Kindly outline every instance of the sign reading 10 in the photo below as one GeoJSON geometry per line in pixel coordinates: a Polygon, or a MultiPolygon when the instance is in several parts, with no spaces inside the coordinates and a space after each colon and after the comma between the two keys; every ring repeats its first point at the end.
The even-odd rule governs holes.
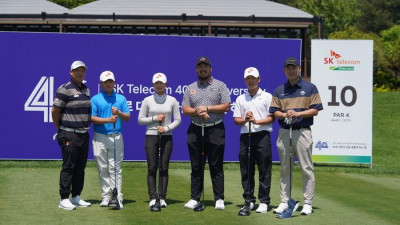
{"type": "MultiPolygon", "coordinates": [[[[340,102],[345,106],[349,106],[347,107],[353,106],[356,102],[357,98],[357,94],[356,89],[352,86],[344,86],[340,93],[340,102]],[[347,96],[351,98],[350,99],[346,99],[346,93],[349,92],[350,92],[347,96]]],[[[339,103],[336,98],[337,94],[336,93],[336,86],[328,86],[328,89],[331,90],[332,94],[332,98],[330,102],[328,102],[328,106],[339,106],[339,103]]]]}

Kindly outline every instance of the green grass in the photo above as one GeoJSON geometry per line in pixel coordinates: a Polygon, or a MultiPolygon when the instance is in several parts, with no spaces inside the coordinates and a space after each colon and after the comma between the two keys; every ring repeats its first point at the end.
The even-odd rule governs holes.
{"type": "MultiPolygon", "coordinates": [[[[291,220],[278,220],[271,211],[265,214],[252,213],[249,217],[238,217],[237,213],[243,202],[239,168],[238,163],[225,163],[225,191],[226,209],[222,211],[213,210],[214,203],[209,174],[206,172],[205,187],[205,198],[206,210],[202,212],[195,212],[183,208],[184,203],[190,198],[190,165],[186,163],[171,163],[170,178],[167,201],[169,207],[158,213],[150,213],[148,206],[148,200],[146,180],[146,164],[142,162],[124,162],[123,169],[123,189],[125,204],[123,210],[115,211],[99,207],[101,191],[95,166],[92,161],[88,162],[84,191],[81,197],[92,202],[93,206],[88,208],[79,208],[74,211],[66,211],[58,209],[58,181],[61,165],[61,161],[0,161],[0,224],[265,224],[269,223],[278,224],[397,224],[400,219],[398,202],[400,194],[400,148],[398,127],[400,127],[400,93],[374,93],[373,150],[373,168],[357,165],[316,165],[316,189],[313,216],[300,216],[298,211],[291,220]]],[[[275,208],[279,203],[279,164],[273,164],[271,199],[271,207],[275,208]]],[[[294,175],[293,197],[298,200],[302,200],[302,188],[300,171],[296,165],[294,175]]]]}
{"type": "MultiPolygon", "coordinates": [[[[317,166],[316,171],[317,188],[314,205],[314,214],[310,216],[299,216],[299,212],[290,220],[280,220],[275,218],[271,211],[266,214],[260,214],[252,213],[250,217],[238,217],[237,213],[243,201],[241,197],[242,192],[238,164],[230,163],[225,171],[226,197],[226,210],[218,211],[213,209],[212,190],[208,173],[206,174],[205,211],[199,212],[183,209],[183,205],[190,197],[190,168],[176,168],[170,170],[170,182],[167,201],[168,207],[160,213],[153,213],[149,212],[146,182],[146,168],[138,163],[125,163],[123,171],[123,190],[125,202],[125,209],[118,211],[114,211],[99,207],[100,199],[100,189],[95,165],[91,161],[86,170],[86,181],[82,197],[94,204],[89,208],[79,208],[74,211],[65,211],[57,208],[59,199],[57,182],[59,175],[59,167],[53,161],[54,167],[24,167],[25,162],[19,162],[21,166],[3,167],[0,171],[1,186],[0,199],[1,203],[0,208],[1,224],[62,224],[66,223],[75,224],[148,224],[154,223],[159,224],[258,224],[263,223],[286,224],[345,224],[349,223],[358,224],[395,224],[399,220],[397,199],[400,194],[400,176],[348,173],[323,171],[317,166]]],[[[279,203],[279,166],[274,164],[271,194],[272,199],[271,207],[276,207],[279,203]]],[[[294,187],[293,194],[296,199],[301,199],[302,193],[300,172],[297,166],[294,175],[294,187]]],[[[177,165],[177,167],[186,167],[187,165],[177,165]]],[[[0,162],[3,166],[8,162],[0,162]]]]}
{"type": "Polygon", "coordinates": [[[373,122],[373,167],[386,173],[400,174],[400,130],[400,92],[388,92],[384,93],[374,93],[373,122]]]}

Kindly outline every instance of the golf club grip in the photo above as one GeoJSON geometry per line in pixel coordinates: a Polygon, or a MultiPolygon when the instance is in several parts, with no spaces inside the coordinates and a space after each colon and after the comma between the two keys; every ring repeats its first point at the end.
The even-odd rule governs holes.
{"type": "Polygon", "coordinates": [[[250,150],[251,146],[250,148],[251,143],[250,138],[251,140],[251,123],[249,120],[248,124],[249,122],[248,126],[248,130],[249,130],[248,136],[249,140],[248,139],[249,143],[248,149],[249,153],[248,151],[248,156],[250,156],[250,150]]]}

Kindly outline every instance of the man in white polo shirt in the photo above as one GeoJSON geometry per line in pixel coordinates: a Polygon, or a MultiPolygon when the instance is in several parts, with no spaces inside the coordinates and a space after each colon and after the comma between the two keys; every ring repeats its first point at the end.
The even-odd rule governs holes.
{"type": "Polygon", "coordinates": [[[271,169],[272,165],[272,151],[270,137],[270,132],[272,132],[272,124],[275,119],[273,114],[269,113],[269,109],[272,98],[271,94],[262,90],[259,86],[260,79],[259,71],[253,67],[248,67],[244,73],[244,81],[249,91],[237,97],[233,116],[235,124],[240,125],[241,129],[239,157],[242,182],[242,186],[244,190],[243,197],[247,203],[239,212],[239,216],[247,216],[254,207],[255,200],[254,191],[255,182],[254,178],[255,172],[255,163],[257,163],[259,174],[259,181],[258,198],[260,202],[256,212],[261,213],[267,213],[270,202],[271,169]]]}

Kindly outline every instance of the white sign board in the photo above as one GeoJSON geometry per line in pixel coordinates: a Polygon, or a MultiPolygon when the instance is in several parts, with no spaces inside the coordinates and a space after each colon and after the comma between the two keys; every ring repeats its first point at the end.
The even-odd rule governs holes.
{"type": "Polygon", "coordinates": [[[311,71],[311,80],[317,87],[320,93],[324,108],[314,119],[313,132],[313,162],[346,163],[353,163],[372,164],[372,103],[373,81],[373,40],[312,40],[311,71]]]}

